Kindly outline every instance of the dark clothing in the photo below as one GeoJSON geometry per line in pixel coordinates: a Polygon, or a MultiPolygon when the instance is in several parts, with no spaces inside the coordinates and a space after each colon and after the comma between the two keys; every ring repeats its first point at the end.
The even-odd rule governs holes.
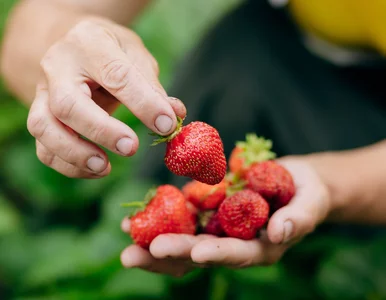
{"type": "MultiPolygon", "coordinates": [[[[286,11],[274,9],[264,1],[249,1],[227,16],[205,36],[202,42],[190,53],[179,67],[169,94],[178,97],[186,104],[188,115],[185,123],[195,120],[205,121],[217,128],[223,140],[227,157],[234,146],[234,141],[244,139],[245,133],[252,132],[272,139],[274,143],[274,150],[279,156],[291,154],[300,154],[330,150],[343,150],[367,145],[386,138],[386,65],[366,67],[340,68],[311,54],[304,46],[300,36],[286,11]]],[[[150,167],[145,166],[145,176],[155,176],[164,182],[172,180],[171,175],[162,163],[163,147],[157,147],[148,154],[150,167]]]]}
{"type": "MultiPolygon", "coordinates": [[[[195,120],[204,121],[217,128],[223,140],[227,158],[234,145],[235,141],[244,139],[247,132],[254,132],[273,140],[274,150],[279,156],[317,152],[329,150],[344,150],[368,145],[386,138],[386,65],[340,68],[313,55],[304,47],[301,37],[286,11],[273,9],[264,1],[251,1],[244,4],[221,21],[185,59],[178,69],[169,94],[179,98],[186,104],[188,115],[185,123],[195,120]]],[[[174,176],[167,170],[163,163],[164,147],[155,147],[146,154],[149,159],[143,169],[142,175],[181,186],[187,179],[174,176]]],[[[367,237],[376,231],[360,227],[353,230],[351,226],[324,226],[323,230],[352,235],[367,237]]]]}

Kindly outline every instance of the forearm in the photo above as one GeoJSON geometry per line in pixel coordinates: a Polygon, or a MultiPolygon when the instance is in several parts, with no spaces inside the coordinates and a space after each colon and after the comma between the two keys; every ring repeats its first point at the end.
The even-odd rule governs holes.
{"type": "Polygon", "coordinates": [[[315,168],[329,188],[331,197],[331,213],[329,217],[329,221],[336,222],[347,222],[369,224],[386,224],[386,140],[385,140],[370,146],[348,151],[314,154],[307,156],[308,160],[315,168]]]}
{"type": "Polygon", "coordinates": [[[41,59],[49,47],[60,38],[81,20],[89,16],[100,16],[105,17],[122,24],[129,24],[149,0],[142,1],[132,0],[125,1],[121,0],[101,1],[89,0],[85,1],[67,0],[29,0],[20,2],[11,14],[7,25],[1,53],[1,72],[10,90],[19,98],[28,105],[33,101],[36,85],[40,77],[40,63],[41,59]]]}

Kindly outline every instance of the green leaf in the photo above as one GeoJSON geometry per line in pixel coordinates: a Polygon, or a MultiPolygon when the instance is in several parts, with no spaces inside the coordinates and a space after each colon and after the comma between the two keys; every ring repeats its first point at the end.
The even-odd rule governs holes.
{"type": "Polygon", "coordinates": [[[97,272],[101,272],[104,268],[108,268],[113,264],[119,261],[120,253],[131,240],[121,231],[119,227],[103,226],[103,224],[96,227],[87,233],[79,234],[74,231],[68,230],[54,230],[50,232],[46,232],[35,238],[37,248],[33,265],[26,271],[23,280],[26,289],[35,288],[55,284],[53,283],[76,278],[84,278],[92,275],[97,272]]]}
{"type": "Polygon", "coordinates": [[[106,299],[117,297],[144,296],[149,296],[166,297],[167,293],[167,283],[164,276],[157,274],[152,273],[137,269],[131,269],[127,270],[122,270],[115,274],[111,279],[107,281],[103,289],[103,294],[106,299]]]}
{"type": "MultiPolygon", "coordinates": [[[[28,270],[33,263],[36,256],[35,248],[33,246],[34,244],[32,240],[31,236],[22,231],[18,231],[7,235],[2,236],[0,240],[0,273],[3,274],[7,284],[19,281],[20,277],[28,270]]],[[[17,286],[13,287],[17,289],[17,286]]]]}
{"type": "Polygon", "coordinates": [[[135,180],[127,180],[116,185],[112,191],[107,195],[102,204],[102,211],[103,213],[102,218],[103,222],[106,222],[115,224],[119,224],[123,218],[127,216],[130,211],[129,209],[120,207],[122,203],[127,203],[139,201],[142,201],[147,193],[154,185],[154,184],[147,182],[135,180]]]}
{"type": "Polygon", "coordinates": [[[261,284],[273,284],[281,280],[284,274],[283,269],[279,263],[273,265],[265,267],[253,267],[241,269],[237,270],[229,271],[230,275],[235,280],[249,283],[254,284],[258,283],[261,284]]]}
{"type": "Polygon", "coordinates": [[[115,262],[120,264],[120,252],[131,243],[131,239],[126,234],[121,231],[120,226],[109,226],[105,223],[101,223],[89,232],[86,236],[82,237],[82,245],[88,254],[83,264],[88,275],[89,274],[100,271],[108,267],[115,262]]]}
{"type": "Polygon", "coordinates": [[[0,103],[0,143],[2,143],[9,138],[13,136],[15,132],[25,128],[26,120],[28,114],[28,110],[23,106],[10,97],[6,94],[1,91],[2,87],[0,83],[0,96],[2,100],[0,103]],[[9,98],[8,102],[3,100],[9,98]]]}
{"type": "Polygon", "coordinates": [[[83,197],[78,197],[78,191],[77,186],[79,182],[75,179],[71,179],[64,176],[44,165],[40,162],[36,156],[35,143],[31,137],[27,139],[22,139],[18,142],[11,145],[3,156],[1,162],[3,167],[3,171],[8,180],[7,184],[12,188],[16,190],[35,206],[42,210],[46,211],[54,208],[59,205],[70,207],[71,206],[85,205],[89,198],[83,197]]]}
{"type": "Polygon", "coordinates": [[[374,271],[377,269],[376,265],[372,265],[364,248],[356,248],[339,250],[333,255],[323,264],[317,277],[317,283],[326,300],[327,299],[366,299],[367,296],[376,292],[376,287],[374,279],[376,275],[374,271]]]}
{"type": "Polygon", "coordinates": [[[4,196],[0,194],[0,236],[6,234],[13,232],[17,230],[20,230],[22,227],[21,217],[18,211],[13,206],[4,196]]]}
{"type": "Polygon", "coordinates": [[[15,298],[15,300],[79,300],[91,300],[100,299],[100,293],[97,288],[92,288],[88,287],[86,288],[68,287],[62,290],[57,290],[54,292],[49,293],[38,296],[24,296],[19,298],[15,298]]]}
{"type": "Polygon", "coordinates": [[[49,284],[63,278],[69,278],[72,276],[77,276],[84,273],[82,262],[88,257],[88,252],[82,244],[79,235],[76,231],[70,230],[55,229],[47,232],[43,232],[41,235],[34,237],[35,256],[32,264],[29,269],[25,270],[23,278],[23,286],[28,289],[49,284]]]}

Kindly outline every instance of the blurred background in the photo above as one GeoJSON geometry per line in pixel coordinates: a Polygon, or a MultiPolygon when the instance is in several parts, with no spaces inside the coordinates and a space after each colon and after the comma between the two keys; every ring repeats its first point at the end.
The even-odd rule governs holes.
{"type": "MultiPolygon", "coordinates": [[[[121,232],[119,225],[126,212],[120,208],[119,203],[142,198],[145,192],[153,183],[140,181],[133,175],[141,160],[142,150],[132,159],[124,159],[110,155],[114,171],[107,178],[95,181],[68,179],[42,165],[36,157],[34,141],[26,129],[27,109],[9,95],[1,82],[0,89],[0,299],[149,299],[207,299],[214,300],[237,299],[315,299],[386,299],[386,270],[385,241],[372,239],[365,242],[335,237],[327,234],[308,237],[300,244],[288,252],[281,262],[269,267],[259,267],[242,270],[215,269],[211,270],[198,270],[183,278],[177,279],[136,270],[124,270],[119,263],[119,252],[130,243],[130,238],[121,232]]],[[[235,0],[178,0],[158,0],[133,26],[160,64],[162,83],[167,87],[171,81],[175,65],[209,28],[215,22],[241,1],[235,0]]],[[[140,136],[147,135],[147,130],[127,110],[121,109],[115,115],[136,130],[140,136]]],[[[0,0],[0,30],[2,33],[7,15],[15,0],[0,0]]]]}

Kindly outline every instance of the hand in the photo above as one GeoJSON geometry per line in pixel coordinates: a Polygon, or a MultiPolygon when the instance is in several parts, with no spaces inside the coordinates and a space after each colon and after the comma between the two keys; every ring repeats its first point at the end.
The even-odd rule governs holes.
{"type": "MultiPolygon", "coordinates": [[[[270,219],[266,230],[259,239],[247,241],[231,238],[219,238],[208,235],[200,235],[196,236],[172,234],[161,235],[154,239],[148,252],[136,245],[131,245],[122,252],[121,259],[123,266],[130,268],[137,267],[154,272],[169,274],[175,276],[181,276],[196,267],[219,266],[226,266],[232,268],[239,268],[251,266],[262,266],[272,264],[279,260],[286,250],[300,240],[326,218],[331,206],[328,190],[312,167],[300,159],[289,157],[278,160],[292,173],[297,189],[296,194],[289,204],[275,212],[270,219]]],[[[130,233],[130,221],[126,217],[121,224],[123,232],[130,233]]]]}
{"type": "Polygon", "coordinates": [[[68,177],[99,178],[108,174],[111,168],[107,155],[100,147],[101,146],[119,155],[130,156],[136,152],[139,141],[134,131],[122,122],[110,116],[121,102],[152,131],[161,135],[168,135],[176,128],[176,115],[183,118],[186,113],[185,107],[179,100],[168,97],[158,80],[158,67],[156,62],[146,49],[138,36],[130,30],[103,19],[94,18],[81,21],[60,40],[48,50],[41,62],[43,77],[36,91],[36,97],[30,109],[27,126],[29,131],[36,139],[37,156],[45,164],[68,177]],[[79,136],[87,137],[87,141],[79,136]]]}

